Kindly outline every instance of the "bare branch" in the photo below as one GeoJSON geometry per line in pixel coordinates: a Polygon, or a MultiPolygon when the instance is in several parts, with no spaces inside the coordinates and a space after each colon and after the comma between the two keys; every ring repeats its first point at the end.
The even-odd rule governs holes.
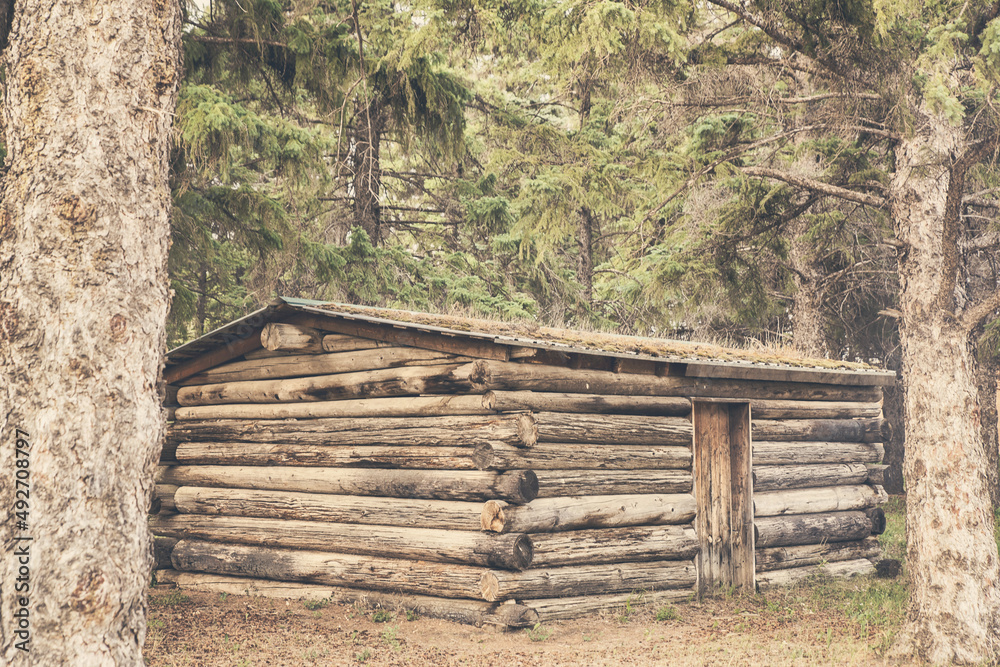
{"type": "Polygon", "coordinates": [[[963,330],[968,333],[978,327],[981,323],[1000,309],[1000,291],[997,291],[984,301],[967,310],[961,319],[961,325],[963,330]]]}
{"type": "Polygon", "coordinates": [[[779,170],[762,167],[747,167],[740,170],[746,175],[777,180],[805,189],[841,199],[878,208],[885,208],[887,204],[885,198],[851,190],[816,180],[792,175],[779,170]]]}
{"type": "Polygon", "coordinates": [[[269,40],[250,38],[242,38],[222,37],[207,35],[188,34],[186,37],[194,41],[203,43],[226,44],[245,44],[273,46],[281,48],[288,48],[285,43],[269,40]]]}

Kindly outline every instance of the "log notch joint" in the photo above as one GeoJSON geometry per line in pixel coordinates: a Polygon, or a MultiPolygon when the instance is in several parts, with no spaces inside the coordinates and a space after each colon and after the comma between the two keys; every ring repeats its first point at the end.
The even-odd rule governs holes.
{"type": "Polygon", "coordinates": [[[700,550],[698,557],[698,591],[699,597],[718,587],[753,588],[755,579],[753,501],[753,485],[751,471],[750,407],[749,402],[722,402],[695,400],[693,404],[694,438],[693,475],[698,509],[695,524],[700,550]]]}

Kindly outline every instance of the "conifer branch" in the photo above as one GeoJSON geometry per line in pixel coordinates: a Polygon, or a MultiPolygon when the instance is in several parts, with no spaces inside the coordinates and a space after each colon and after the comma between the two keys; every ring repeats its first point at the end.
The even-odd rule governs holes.
{"type": "Polygon", "coordinates": [[[960,324],[963,330],[966,334],[970,333],[986,319],[992,315],[1000,309],[1000,291],[996,291],[985,300],[977,304],[965,312],[961,319],[960,324]]]}
{"type": "Polygon", "coordinates": [[[746,175],[782,181],[791,185],[841,199],[878,208],[885,208],[887,203],[884,198],[844,188],[813,179],[793,175],[779,170],[762,167],[745,167],[740,170],[746,175]]]}
{"type": "Polygon", "coordinates": [[[245,44],[273,46],[280,48],[287,48],[287,44],[281,42],[270,40],[250,38],[218,37],[220,36],[188,34],[186,37],[194,41],[203,43],[226,44],[245,44]]]}

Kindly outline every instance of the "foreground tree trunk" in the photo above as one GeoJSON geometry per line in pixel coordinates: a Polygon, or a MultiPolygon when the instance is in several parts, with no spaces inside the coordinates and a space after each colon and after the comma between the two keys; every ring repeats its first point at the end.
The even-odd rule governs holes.
{"type": "Polygon", "coordinates": [[[168,293],[166,261],[169,238],[167,173],[172,114],[178,85],[180,13],[177,2],[109,0],[100,3],[18,2],[5,58],[5,105],[3,116],[9,170],[0,197],[0,498],[8,514],[0,524],[0,541],[5,546],[0,566],[0,663],[15,665],[142,665],[141,647],[145,637],[145,592],[153,562],[146,519],[163,429],[157,386],[164,346],[168,293]]]}
{"type": "Polygon", "coordinates": [[[903,374],[906,384],[906,447],[903,472],[907,483],[908,566],[912,582],[910,617],[893,650],[900,656],[913,653],[935,664],[949,662],[964,664],[992,663],[997,657],[997,626],[1000,598],[998,561],[985,471],[987,461],[980,432],[975,379],[969,344],[970,314],[956,315],[954,291],[957,266],[958,214],[969,147],[960,129],[926,112],[911,137],[903,140],[896,151],[896,170],[891,186],[891,210],[898,239],[905,244],[899,260],[903,374]]]}

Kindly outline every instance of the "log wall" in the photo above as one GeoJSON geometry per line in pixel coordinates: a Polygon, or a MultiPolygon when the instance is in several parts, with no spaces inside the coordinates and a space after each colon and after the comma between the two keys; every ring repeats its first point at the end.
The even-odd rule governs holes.
{"type": "Polygon", "coordinates": [[[698,590],[698,509],[693,479],[691,398],[749,401],[751,411],[753,526],[757,579],[771,584],[799,580],[819,563],[844,574],[865,570],[858,561],[877,557],[878,505],[884,501],[879,467],[888,426],[882,419],[879,387],[676,376],[630,362],[575,368],[553,364],[558,354],[525,348],[504,353],[479,343],[469,347],[428,335],[376,337],[357,337],[311,317],[266,326],[245,355],[214,364],[192,360],[189,374],[172,373],[178,407],[172,410],[153,503],[158,568],[168,568],[159,579],[184,585],[285,595],[331,589],[349,600],[369,593],[465,622],[520,626],[576,616],[625,604],[639,591],[653,600],[683,600],[698,590]]]}

